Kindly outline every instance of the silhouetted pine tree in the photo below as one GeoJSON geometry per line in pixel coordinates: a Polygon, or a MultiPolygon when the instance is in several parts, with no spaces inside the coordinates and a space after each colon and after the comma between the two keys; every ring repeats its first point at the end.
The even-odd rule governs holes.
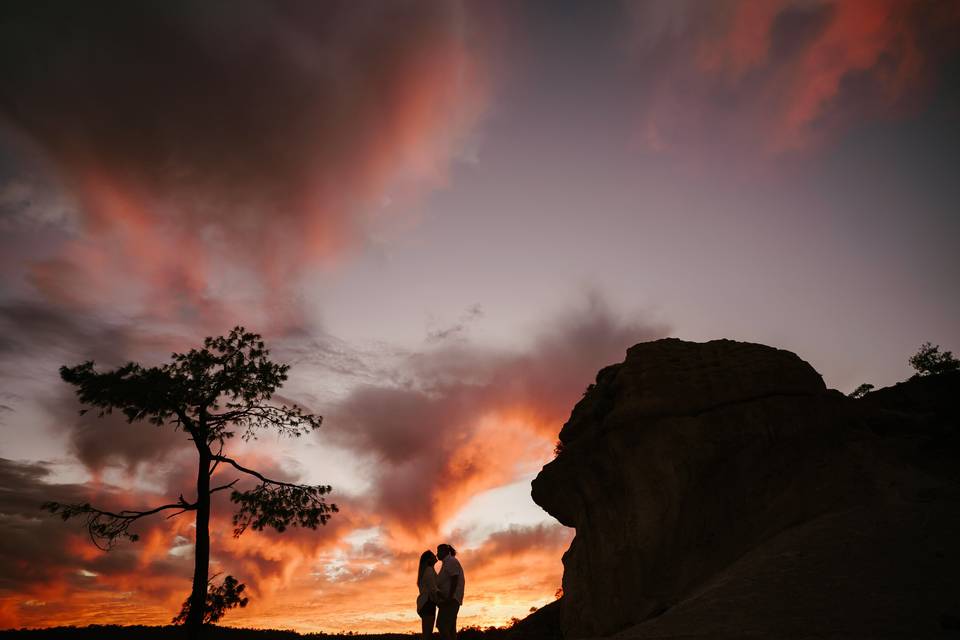
{"type": "Polygon", "coordinates": [[[59,370],[63,380],[75,387],[82,404],[98,408],[100,417],[119,409],[131,423],[141,421],[185,431],[196,447],[198,464],[195,501],[187,501],[182,493],[176,501],[140,511],[107,511],[85,504],[44,503],[43,508],[64,518],[82,517],[93,542],[107,550],[119,539],[137,540],[137,535],[128,530],[138,519],[172,509],[174,516],[193,511],[196,521],[195,567],[191,593],[178,617],[196,636],[205,621],[216,621],[228,607],[243,606],[247,599],[240,596],[245,586],[229,575],[223,585],[208,589],[210,547],[209,526],[212,493],[230,490],[230,500],[239,506],[233,516],[234,536],[240,536],[249,526],[258,531],[269,526],[282,533],[289,525],[314,529],[327,521],[338,508],[323,498],[332,489],[328,486],[295,484],[268,478],[224,453],[225,443],[237,435],[247,441],[263,430],[273,430],[283,435],[298,437],[321,427],[322,417],[307,413],[297,406],[277,405],[268,401],[287,378],[288,365],[271,362],[261,336],[236,326],[227,336],[205,338],[203,348],[173,354],[171,363],[147,369],[134,362],[111,371],[97,372],[92,361],[59,370]],[[211,488],[211,477],[220,464],[259,482],[254,488],[242,491],[235,487],[241,477],[211,488]],[[211,603],[219,605],[217,612],[209,608],[211,603]]]}

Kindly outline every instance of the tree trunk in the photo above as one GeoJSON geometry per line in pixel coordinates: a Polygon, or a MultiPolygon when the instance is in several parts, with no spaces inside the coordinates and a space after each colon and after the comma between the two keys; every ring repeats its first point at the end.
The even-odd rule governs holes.
{"type": "Polygon", "coordinates": [[[210,507],[210,481],[209,468],[211,460],[211,453],[205,444],[199,443],[198,447],[199,453],[199,462],[197,482],[197,499],[195,545],[195,566],[189,613],[186,622],[189,638],[193,640],[201,637],[208,587],[209,556],[210,550],[209,525],[210,507]]]}

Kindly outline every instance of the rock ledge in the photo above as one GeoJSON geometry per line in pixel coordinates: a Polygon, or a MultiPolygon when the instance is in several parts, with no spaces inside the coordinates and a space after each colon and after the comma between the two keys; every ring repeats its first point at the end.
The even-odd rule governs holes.
{"type": "MultiPolygon", "coordinates": [[[[632,346],[624,362],[602,369],[560,432],[561,452],[533,481],[533,499],[562,523],[578,530],[565,556],[560,622],[568,639],[621,633],[623,637],[801,637],[818,631],[840,638],[904,632],[939,634],[941,618],[957,615],[959,556],[948,540],[960,538],[958,479],[949,462],[923,453],[937,437],[955,447],[953,417],[913,406],[927,395],[910,392],[912,410],[887,394],[856,401],[827,389],[817,371],[793,353],[762,345],[723,340],[701,343],[667,339],[632,346]]],[[[960,375],[936,386],[936,397],[960,392],[960,375]]]]}

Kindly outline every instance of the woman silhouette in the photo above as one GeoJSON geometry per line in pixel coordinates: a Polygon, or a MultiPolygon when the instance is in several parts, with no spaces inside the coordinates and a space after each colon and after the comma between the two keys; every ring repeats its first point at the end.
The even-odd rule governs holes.
{"type": "Polygon", "coordinates": [[[436,555],[428,549],[420,557],[417,582],[419,593],[416,603],[417,612],[422,622],[422,634],[423,640],[430,640],[436,615],[438,595],[437,576],[434,566],[437,561],[436,555]]]}

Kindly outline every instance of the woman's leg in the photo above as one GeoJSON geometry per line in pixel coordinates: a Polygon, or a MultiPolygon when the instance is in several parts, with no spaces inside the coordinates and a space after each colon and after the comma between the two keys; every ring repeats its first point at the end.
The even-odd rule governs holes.
{"type": "Polygon", "coordinates": [[[433,628],[436,616],[436,607],[428,603],[419,613],[422,624],[422,640],[431,640],[433,628]]]}

